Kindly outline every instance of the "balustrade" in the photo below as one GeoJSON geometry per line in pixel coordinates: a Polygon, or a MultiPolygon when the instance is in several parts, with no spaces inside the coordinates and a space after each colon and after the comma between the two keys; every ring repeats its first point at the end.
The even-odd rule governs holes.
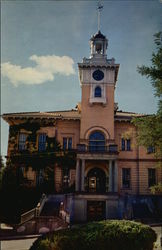
{"type": "Polygon", "coordinates": [[[110,144],[106,146],[102,145],[92,145],[88,146],[85,144],[77,144],[77,151],[79,152],[83,152],[98,153],[107,153],[114,154],[118,153],[118,146],[115,144],[110,144]]]}

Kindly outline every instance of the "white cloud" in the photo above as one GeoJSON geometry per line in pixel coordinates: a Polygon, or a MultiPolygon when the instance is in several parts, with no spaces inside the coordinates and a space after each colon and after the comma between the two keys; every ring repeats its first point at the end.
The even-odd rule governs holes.
{"type": "Polygon", "coordinates": [[[21,84],[42,84],[48,81],[53,81],[54,79],[55,74],[59,74],[68,76],[75,73],[73,66],[74,62],[73,59],[67,56],[63,56],[61,57],[53,55],[42,56],[32,55],[29,59],[35,62],[37,66],[33,67],[29,67],[23,68],[21,66],[13,64],[9,62],[3,63],[2,62],[1,69],[2,76],[7,77],[10,81],[12,83],[16,86],[20,85],[21,84]]]}

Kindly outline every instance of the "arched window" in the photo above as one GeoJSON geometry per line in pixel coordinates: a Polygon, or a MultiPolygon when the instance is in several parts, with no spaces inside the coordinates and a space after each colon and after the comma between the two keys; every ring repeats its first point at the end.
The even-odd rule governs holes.
{"type": "Polygon", "coordinates": [[[95,89],[95,91],[94,96],[97,97],[101,97],[101,87],[97,86],[95,89]]]}
{"type": "Polygon", "coordinates": [[[101,54],[102,52],[102,44],[100,43],[96,43],[96,53],[101,54]]]}
{"type": "Polygon", "coordinates": [[[101,152],[105,151],[105,138],[104,134],[98,131],[91,133],[90,137],[89,138],[89,150],[92,152],[101,152]]]}

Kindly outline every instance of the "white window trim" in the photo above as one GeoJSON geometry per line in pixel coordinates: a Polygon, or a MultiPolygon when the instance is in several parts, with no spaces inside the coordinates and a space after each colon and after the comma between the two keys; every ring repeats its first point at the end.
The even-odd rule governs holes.
{"type": "Polygon", "coordinates": [[[105,84],[101,83],[93,83],[92,85],[91,83],[90,92],[90,97],[89,101],[91,104],[94,103],[101,103],[106,104],[107,100],[106,102],[106,88],[105,84]],[[101,97],[95,97],[95,91],[96,87],[100,87],[101,89],[101,97]]]}

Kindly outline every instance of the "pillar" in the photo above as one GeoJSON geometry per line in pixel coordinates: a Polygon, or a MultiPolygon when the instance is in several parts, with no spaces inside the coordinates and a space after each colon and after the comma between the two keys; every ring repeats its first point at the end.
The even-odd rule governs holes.
{"type": "Polygon", "coordinates": [[[114,180],[114,191],[117,192],[118,192],[118,169],[117,162],[115,159],[115,169],[114,173],[115,171],[114,180]]]}
{"type": "Polygon", "coordinates": [[[84,186],[85,172],[85,161],[86,160],[82,159],[81,173],[81,191],[84,191],[84,186]]]}
{"type": "Polygon", "coordinates": [[[112,192],[112,160],[109,160],[109,192],[112,192]]]}
{"type": "Polygon", "coordinates": [[[75,190],[78,191],[80,190],[80,161],[81,160],[77,159],[76,168],[76,177],[75,190]]]}
{"type": "Polygon", "coordinates": [[[115,184],[115,162],[116,161],[112,160],[112,192],[116,191],[114,190],[115,184]]]}

